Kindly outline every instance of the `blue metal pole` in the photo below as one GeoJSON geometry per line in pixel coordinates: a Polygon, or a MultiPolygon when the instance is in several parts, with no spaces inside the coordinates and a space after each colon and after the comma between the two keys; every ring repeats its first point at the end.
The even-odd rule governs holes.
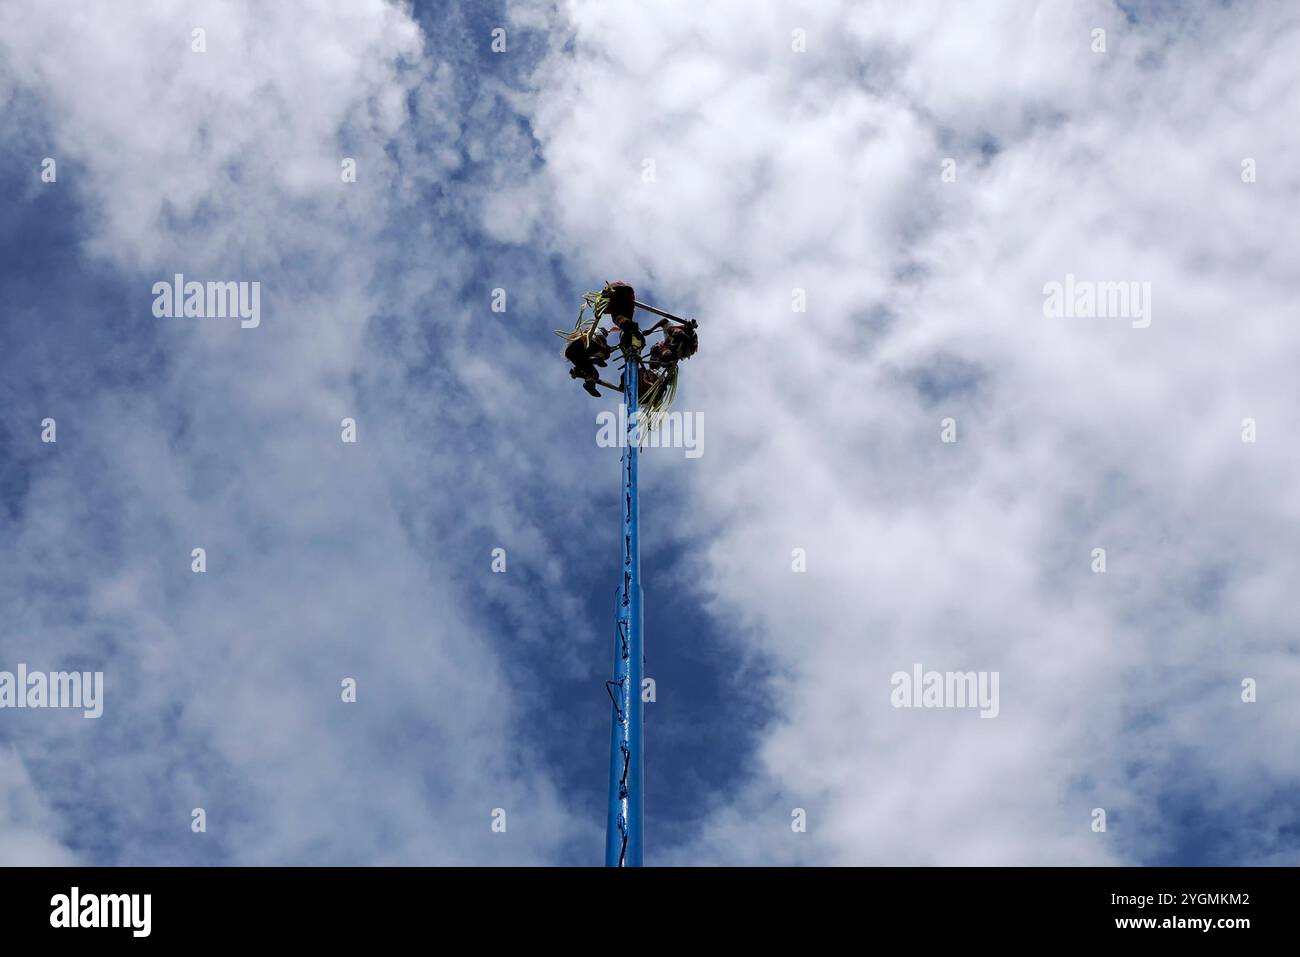
{"type": "Polygon", "coordinates": [[[606,866],[642,866],[643,714],[641,687],[644,672],[642,602],[638,532],[637,472],[639,445],[638,411],[639,361],[629,357],[623,369],[623,401],[627,416],[622,461],[621,577],[616,596],[616,625],[613,680],[607,685],[613,700],[606,858],[606,866]]]}

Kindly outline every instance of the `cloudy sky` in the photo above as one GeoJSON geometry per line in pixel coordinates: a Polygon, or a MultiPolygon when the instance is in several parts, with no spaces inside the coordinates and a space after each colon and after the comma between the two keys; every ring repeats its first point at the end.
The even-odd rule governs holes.
{"type": "Polygon", "coordinates": [[[552,329],[571,324],[582,292],[621,277],[645,300],[700,318],[701,352],[685,366],[678,407],[703,421],[703,455],[648,449],[641,464],[647,660],[658,698],[647,706],[647,864],[1300,864],[1300,484],[1296,478],[1300,172],[1300,13],[1285,3],[1049,2],[542,2],[18,2],[0,5],[0,669],[103,671],[104,711],[0,709],[0,864],[599,864],[603,854],[612,597],[617,577],[618,451],[597,446],[596,402],[567,377],[552,329]],[[261,323],[154,315],[154,283],[186,278],[261,283],[261,323]],[[891,676],[914,669],[998,673],[999,713],[893,707],[891,676]],[[1135,290],[1126,313],[1049,314],[1047,289],[1067,281],[1135,290]]]}

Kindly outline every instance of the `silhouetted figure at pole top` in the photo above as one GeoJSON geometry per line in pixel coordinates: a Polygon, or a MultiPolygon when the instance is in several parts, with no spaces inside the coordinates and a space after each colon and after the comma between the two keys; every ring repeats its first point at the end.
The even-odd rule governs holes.
{"type": "Polygon", "coordinates": [[[645,337],[633,317],[635,310],[635,293],[633,287],[621,281],[607,283],[602,293],[607,299],[608,304],[604,309],[612,316],[612,321],[620,334],[619,347],[625,356],[632,355],[640,356],[640,352],[645,344],[645,337]]]}

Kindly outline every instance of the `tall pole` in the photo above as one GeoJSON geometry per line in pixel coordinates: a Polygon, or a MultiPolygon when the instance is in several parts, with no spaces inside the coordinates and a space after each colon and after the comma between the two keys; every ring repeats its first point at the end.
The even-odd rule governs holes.
{"type": "Polygon", "coordinates": [[[641,687],[644,672],[642,602],[638,532],[637,468],[640,441],[638,423],[639,357],[627,356],[623,371],[623,401],[627,417],[622,455],[621,579],[617,590],[613,680],[606,684],[612,701],[612,724],[606,854],[606,866],[642,866],[643,710],[641,687]]]}

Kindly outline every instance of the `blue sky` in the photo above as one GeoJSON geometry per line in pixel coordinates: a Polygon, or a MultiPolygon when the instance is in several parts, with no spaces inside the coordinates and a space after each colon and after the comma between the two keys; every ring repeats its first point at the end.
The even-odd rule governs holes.
{"type": "Polygon", "coordinates": [[[1297,645],[1293,626],[1300,516],[1289,436],[1294,430],[1296,136],[1288,114],[1298,22],[1281,10],[1005,3],[969,6],[761,3],[387,5],[377,1],[253,12],[248,4],[108,4],[70,15],[56,4],[11,4],[0,17],[0,273],[5,347],[0,357],[0,669],[103,670],[105,714],[0,710],[0,862],[108,864],[593,864],[602,858],[609,715],[605,697],[616,559],[618,452],[595,444],[597,403],[567,378],[552,330],[572,324],[581,292],[622,277],[646,300],[701,317],[702,351],[686,366],[679,407],[704,419],[704,455],[649,449],[641,473],[648,670],[659,696],[647,709],[647,863],[1001,864],[1296,863],[1297,645]],[[914,665],[1001,674],[999,717],[891,707],[890,675],[914,665]],[[152,315],[154,282],[187,278],[261,282],[261,325],[152,315]],[[1070,274],[1087,281],[1150,283],[1151,319],[1045,316],[1044,285],[1070,274]],[[191,548],[207,549],[208,571],[190,571],[191,548]],[[340,701],[342,678],[357,679],[357,703],[340,701]],[[339,441],[343,417],[356,419],[357,443],[339,441]],[[44,417],[57,419],[57,443],[40,442],[44,417]],[[340,181],[342,158],[357,160],[357,182],[340,181]]]}

